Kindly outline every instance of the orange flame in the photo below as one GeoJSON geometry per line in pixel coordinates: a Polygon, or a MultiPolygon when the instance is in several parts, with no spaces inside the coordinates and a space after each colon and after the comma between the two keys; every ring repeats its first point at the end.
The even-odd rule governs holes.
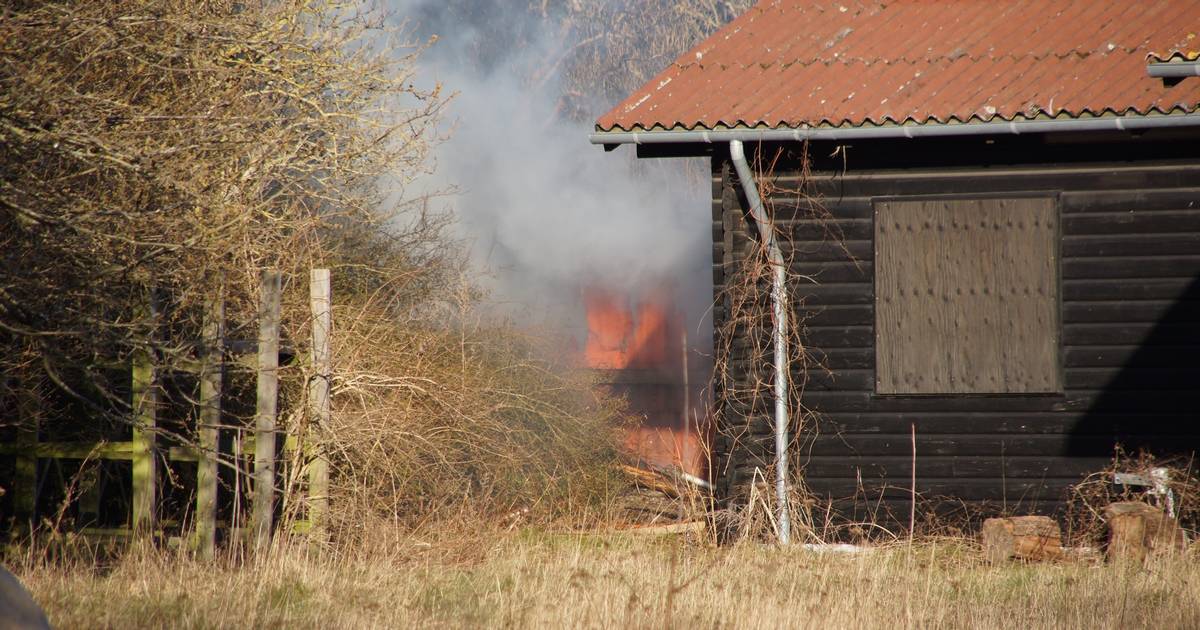
{"type": "Polygon", "coordinates": [[[704,470],[700,435],[696,423],[685,420],[687,391],[683,370],[682,320],[665,290],[644,293],[636,302],[636,319],[627,294],[590,286],[583,294],[588,330],[584,357],[587,365],[594,369],[635,370],[618,385],[609,386],[628,398],[630,410],[644,417],[644,425],[630,431],[626,438],[626,447],[642,461],[661,466],[677,466],[691,474],[702,475],[704,470]]]}
{"type": "Polygon", "coordinates": [[[622,369],[628,366],[629,360],[628,352],[631,334],[632,318],[627,299],[612,292],[591,288],[584,292],[584,302],[588,327],[588,335],[585,351],[586,364],[590,367],[600,369],[622,369]]]}
{"type": "Polygon", "coordinates": [[[678,369],[679,361],[678,326],[668,319],[668,307],[664,304],[651,300],[643,300],[639,306],[636,327],[633,333],[633,342],[631,356],[631,366],[648,369],[678,369]],[[673,347],[676,353],[669,352],[673,347]]]}

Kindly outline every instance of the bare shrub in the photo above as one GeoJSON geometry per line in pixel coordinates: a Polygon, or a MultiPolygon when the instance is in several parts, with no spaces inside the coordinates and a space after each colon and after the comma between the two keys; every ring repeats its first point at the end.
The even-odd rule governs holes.
{"type": "Polygon", "coordinates": [[[324,440],[334,448],[334,490],[344,535],[361,533],[355,522],[368,513],[409,524],[434,517],[459,515],[465,511],[515,524],[566,518],[578,523],[604,515],[607,499],[616,489],[617,448],[623,418],[619,404],[595,391],[589,375],[554,358],[553,352],[561,347],[553,337],[539,338],[476,318],[469,304],[445,305],[441,326],[421,320],[401,321],[371,316],[371,303],[341,307],[349,322],[338,338],[334,383],[335,420],[324,440]]]}
{"type": "Polygon", "coordinates": [[[1103,543],[1107,536],[1107,524],[1103,510],[1108,504],[1120,501],[1145,501],[1167,510],[1167,497],[1147,494],[1145,488],[1114,483],[1115,473],[1131,473],[1147,477],[1154,468],[1165,468],[1168,475],[1167,487],[1171,495],[1171,506],[1179,523],[1193,539],[1200,530],[1200,474],[1194,461],[1189,459],[1161,459],[1144,452],[1130,453],[1118,448],[1109,467],[1091,474],[1070,489],[1067,505],[1065,537],[1070,544],[1097,546],[1103,543]]]}
{"type": "MultiPolygon", "coordinates": [[[[333,456],[336,516],[350,529],[364,517],[411,523],[467,501],[487,514],[554,503],[550,515],[603,494],[615,415],[609,402],[592,398],[583,376],[540,359],[531,339],[475,320],[471,310],[480,297],[462,268],[463,253],[443,232],[449,217],[429,213],[427,199],[410,196],[405,187],[426,169],[444,96],[440,87],[427,91],[414,87],[415,59],[425,45],[408,41],[368,2],[122,0],[104,3],[20,2],[0,9],[0,374],[3,422],[41,420],[43,428],[69,439],[129,439],[129,359],[137,352],[151,353],[158,368],[160,400],[195,406],[195,390],[167,388],[167,377],[194,360],[205,301],[223,294],[231,338],[254,339],[259,271],[272,267],[284,273],[284,339],[302,358],[308,336],[307,277],[311,266],[332,267],[335,305],[335,418],[313,438],[333,456]]],[[[303,391],[308,376],[302,360],[282,370],[281,429],[299,435],[306,426],[303,391]]],[[[283,477],[291,490],[301,488],[308,442],[283,477]]],[[[157,428],[178,443],[192,440],[185,424],[157,428]]]]}
{"type": "MultiPolygon", "coordinates": [[[[413,207],[381,205],[380,175],[414,173],[423,168],[441,98],[408,84],[417,47],[375,50],[369,45],[381,36],[377,21],[322,2],[200,3],[157,0],[128,0],[108,3],[37,2],[8,5],[0,27],[0,217],[0,323],[6,372],[25,372],[25,382],[37,382],[37,371],[86,400],[112,391],[111,380],[98,367],[123,362],[132,351],[150,346],[165,365],[187,356],[178,340],[196,332],[202,300],[223,289],[231,321],[248,322],[254,313],[258,269],[279,267],[293,284],[316,262],[340,267],[340,275],[363,287],[406,273],[414,281],[403,285],[407,291],[441,269],[438,224],[413,207]],[[403,214],[405,228],[396,229],[396,215],[403,214]]],[[[303,319],[303,311],[289,307],[284,315],[293,327],[303,319]]]]}

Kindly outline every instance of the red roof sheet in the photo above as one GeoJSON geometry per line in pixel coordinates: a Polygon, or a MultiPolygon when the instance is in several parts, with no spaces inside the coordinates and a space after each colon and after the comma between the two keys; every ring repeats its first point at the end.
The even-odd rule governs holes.
{"type": "Polygon", "coordinates": [[[1200,0],[986,0],[940,1],[904,0],[881,2],[775,0],[761,2],[683,56],[597,122],[600,131],[735,127],[849,126],[1095,115],[1193,112],[1200,104],[1200,79],[1182,81],[1172,87],[1146,73],[1147,60],[1194,57],[1200,46],[1200,0]]]}

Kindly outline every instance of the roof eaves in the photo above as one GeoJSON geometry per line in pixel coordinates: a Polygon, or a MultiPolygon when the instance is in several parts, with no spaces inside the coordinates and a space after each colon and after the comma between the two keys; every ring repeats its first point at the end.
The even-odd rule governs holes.
{"type": "Polygon", "coordinates": [[[1081,112],[1075,115],[1061,114],[1057,116],[1041,115],[986,120],[978,117],[933,123],[834,125],[830,124],[775,127],[739,125],[709,128],[677,126],[670,130],[662,129],[600,130],[590,135],[591,143],[605,145],[658,143],[709,143],[733,140],[752,141],[784,141],[939,137],[974,135],[1015,135],[1033,133],[1118,130],[1130,131],[1171,127],[1200,127],[1200,112],[1195,108],[1175,107],[1168,111],[1152,108],[1143,114],[1121,114],[1109,109],[1099,113],[1081,112]]]}
{"type": "Polygon", "coordinates": [[[1157,63],[1187,62],[1200,60],[1200,50],[1174,50],[1164,54],[1152,52],[1147,55],[1147,62],[1152,64],[1157,63]]]}
{"type": "Polygon", "coordinates": [[[878,121],[870,118],[859,121],[848,119],[833,120],[825,119],[814,122],[800,121],[790,122],[781,120],[773,124],[763,122],[751,123],[741,119],[730,121],[720,121],[710,126],[698,121],[691,124],[677,122],[670,127],[657,123],[649,127],[634,125],[628,128],[615,124],[608,128],[597,125],[593,133],[675,133],[687,131],[705,131],[714,132],[760,130],[785,131],[872,129],[896,127],[950,126],[990,124],[1001,126],[1011,123],[1087,120],[1103,118],[1129,118],[1185,115],[1200,112],[1200,102],[1188,106],[1178,105],[1165,109],[1156,105],[1152,105],[1143,109],[1131,106],[1119,111],[1113,108],[1094,110],[1086,108],[1079,111],[1060,110],[1053,115],[1040,108],[1033,113],[1017,112],[1010,116],[974,114],[964,117],[953,115],[942,118],[931,115],[924,119],[917,119],[910,116],[898,121],[887,118],[878,121]]]}

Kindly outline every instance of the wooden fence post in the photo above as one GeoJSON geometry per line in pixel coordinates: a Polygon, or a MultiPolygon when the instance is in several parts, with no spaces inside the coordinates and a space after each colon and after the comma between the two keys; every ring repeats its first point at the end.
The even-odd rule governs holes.
{"type": "Polygon", "coordinates": [[[274,481],[278,380],[281,289],[281,275],[279,271],[267,270],[262,273],[259,321],[256,428],[252,518],[256,549],[264,552],[270,543],[274,506],[274,481]]]}
{"type": "Polygon", "coordinates": [[[313,536],[323,536],[325,532],[325,520],[328,508],[328,461],[322,445],[313,439],[313,435],[320,436],[320,430],[328,427],[330,419],[330,390],[331,368],[330,344],[331,318],[331,289],[329,269],[312,269],[310,281],[310,304],[312,315],[312,362],[313,376],[310,386],[310,406],[311,422],[318,430],[312,432],[311,425],[307,443],[311,449],[311,459],[308,472],[308,509],[310,526],[313,536]]]}
{"type": "MultiPolygon", "coordinates": [[[[19,423],[17,428],[14,487],[10,489],[14,495],[12,499],[16,528],[23,533],[31,533],[35,525],[38,482],[38,468],[37,445],[39,437],[40,411],[34,403],[24,396],[18,394],[19,423]]],[[[29,388],[25,393],[32,396],[33,389],[29,388]]]]}
{"type": "Polygon", "coordinates": [[[221,403],[224,355],[224,306],[223,295],[219,295],[206,304],[202,332],[202,358],[200,381],[200,409],[197,424],[197,430],[200,450],[197,473],[196,514],[196,546],[203,558],[212,558],[215,550],[216,506],[218,486],[219,428],[221,421],[221,403]]]}
{"type": "Polygon", "coordinates": [[[134,351],[132,362],[132,402],[133,408],[132,447],[132,523],[135,534],[143,535],[151,532],[155,526],[157,466],[155,449],[156,445],[155,427],[158,396],[155,386],[155,371],[150,348],[146,347],[134,351]]]}

